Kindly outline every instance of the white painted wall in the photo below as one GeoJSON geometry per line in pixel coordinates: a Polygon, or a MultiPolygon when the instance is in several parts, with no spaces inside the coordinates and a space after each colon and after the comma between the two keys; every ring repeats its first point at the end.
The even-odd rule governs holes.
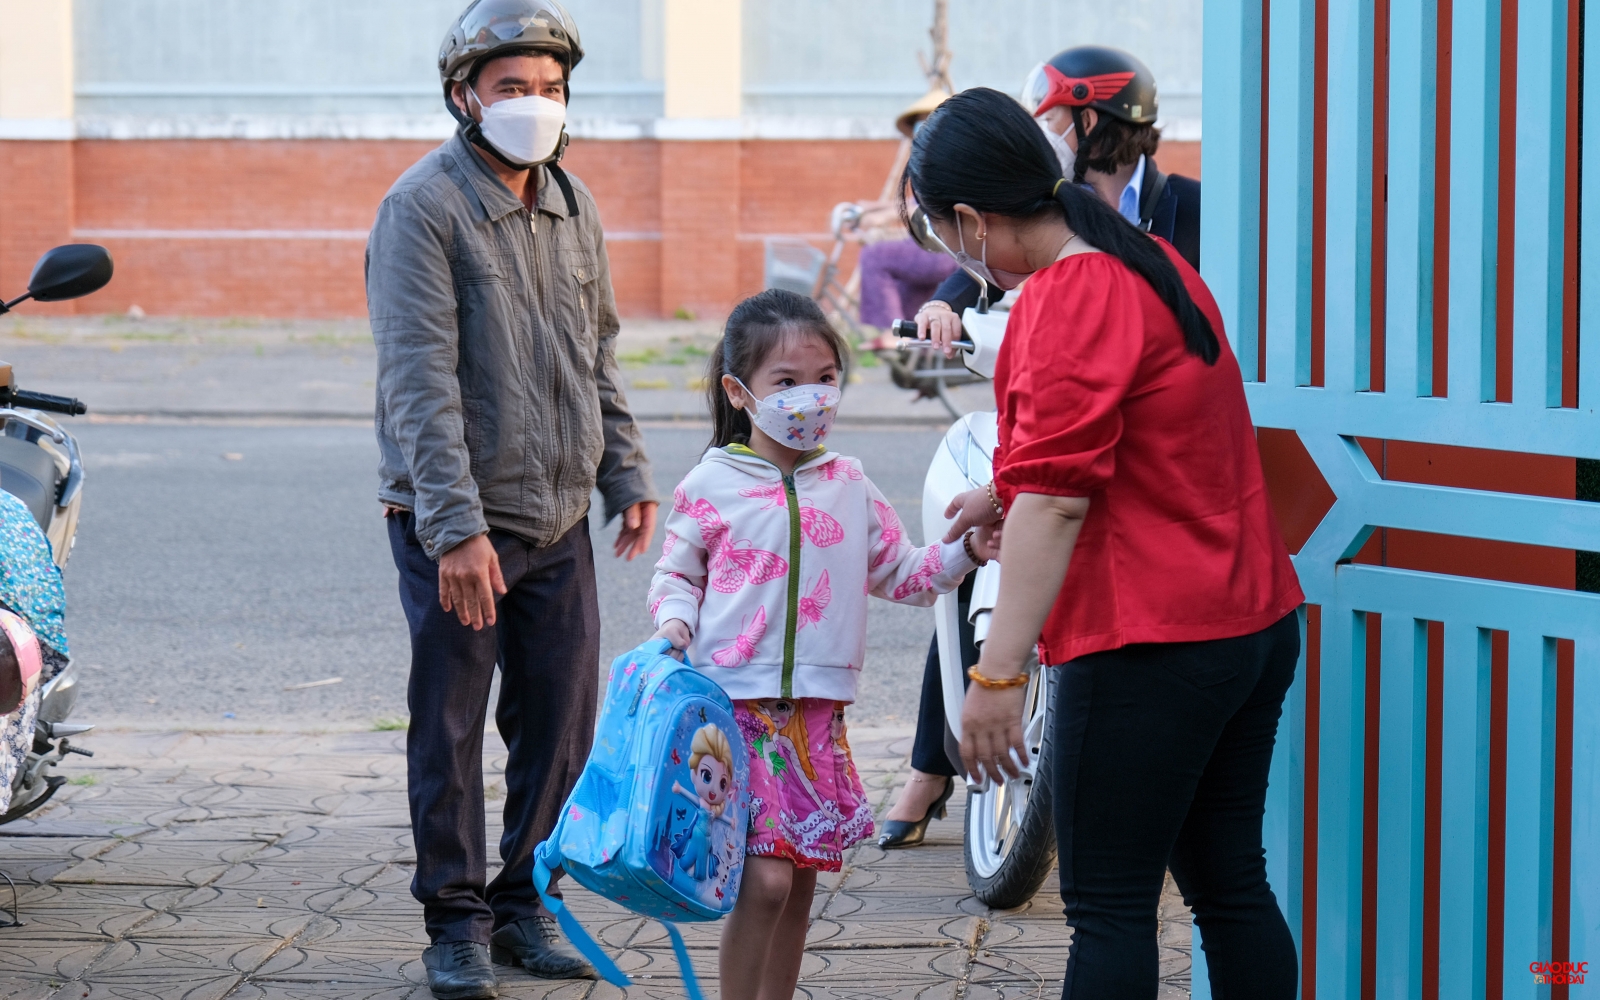
{"type": "MultiPolygon", "coordinates": [[[[435,63],[439,42],[464,0],[72,0],[77,128],[80,135],[425,136],[448,134],[451,123],[441,110],[435,63]]],[[[893,117],[926,88],[915,54],[926,47],[932,0],[567,0],[580,28],[587,55],[573,77],[573,131],[583,135],[681,134],[683,127],[664,122],[666,68],[676,64],[665,52],[669,8],[674,38],[727,37],[734,26],[744,42],[726,63],[742,76],[742,117],[719,125],[718,134],[891,136],[893,117]]],[[[981,84],[1015,92],[1033,64],[1072,44],[1116,44],[1144,57],[1161,83],[1163,117],[1170,138],[1198,138],[1201,76],[1200,0],[967,0],[951,0],[952,76],[958,88],[981,84]]],[[[53,2],[49,0],[0,0],[3,4],[53,2]]]]}
{"type": "Polygon", "coordinates": [[[0,0],[0,139],[51,140],[71,139],[73,130],[72,43],[72,0],[0,0]]]}

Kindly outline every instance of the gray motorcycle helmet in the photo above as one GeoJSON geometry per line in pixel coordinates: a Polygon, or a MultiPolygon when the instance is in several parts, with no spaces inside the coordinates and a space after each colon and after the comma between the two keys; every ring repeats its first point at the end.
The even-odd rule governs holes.
{"type": "Polygon", "coordinates": [[[545,52],[560,57],[570,74],[583,57],[579,32],[574,20],[557,0],[475,0],[454,23],[441,45],[438,66],[447,101],[452,83],[465,81],[479,62],[490,57],[528,51],[545,52]]]}
{"type": "MultiPolygon", "coordinates": [[[[526,169],[528,165],[509,160],[482,136],[480,125],[458,107],[450,95],[454,84],[466,82],[485,59],[522,53],[546,53],[564,63],[567,77],[584,56],[576,23],[557,0],[474,0],[453,24],[441,46],[438,63],[446,109],[459,124],[466,139],[513,169],[526,169]]],[[[556,169],[555,176],[565,196],[570,215],[576,217],[579,209],[565,174],[556,169]]],[[[550,164],[559,162],[570,139],[564,129],[550,164]]]]}

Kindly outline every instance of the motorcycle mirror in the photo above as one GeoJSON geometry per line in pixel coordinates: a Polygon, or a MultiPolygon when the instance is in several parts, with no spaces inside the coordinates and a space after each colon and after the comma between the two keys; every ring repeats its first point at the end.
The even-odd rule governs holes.
{"type": "Polygon", "coordinates": [[[104,287],[112,278],[113,266],[110,254],[104,247],[92,244],[68,244],[51,249],[40,258],[30,277],[27,296],[41,302],[62,301],[86,296],[104,287]]]}

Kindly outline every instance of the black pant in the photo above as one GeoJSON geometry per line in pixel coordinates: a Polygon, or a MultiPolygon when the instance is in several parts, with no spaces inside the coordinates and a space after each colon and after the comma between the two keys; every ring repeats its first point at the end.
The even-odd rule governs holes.
{"type": "Polygon", "coordinates": [[[431,941],[471,940],[486,944],[493,929],[543,912],[532,882],[533,850],[547,837],[586,760],[592,740],[598,699],[599,617],[593,558],[587,518],[545,549],[497,529],[489,532],[509,592],[498,601],[496,625],[476,632],[439,606],[437,563],[427,556],[415,536],[413,515],[399,511],[389,518],[390,539],[413,648],[407,699],[411,717],[407,740],[408,788],[417,865],[411,892],[422,904],[431,941]],[[504,868],[487,888],[482,760],[486,708],[496,663],[502,670],[496,725],[509,750],[505,771],[504,833],[499,847],[504,868]]]}
{"type": "Polygon", "coordinates": [[[1157,916],[1165,869],[1169,867],[1200,928],[1213,996],[1221,1000],[1290,1000],[1297,991],[1297,958],[1292,938],[1266,879],[1261,831],[1268,774],[1282,702],[1292,681],[1299,650],[1298,617],[1293,613],[1254,635],[1195,643],[1145,644],[1085,656],[1058,667],[1054,793],[1061,891],[1072,936],[1062,998],[1155,998],[1158,987],[1157,916]]]}

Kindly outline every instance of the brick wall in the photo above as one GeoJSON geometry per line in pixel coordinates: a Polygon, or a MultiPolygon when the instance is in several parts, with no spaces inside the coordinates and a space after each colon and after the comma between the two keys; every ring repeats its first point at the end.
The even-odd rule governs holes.
{"type": "MultiPolygon", "coordinates": [[[[52,311],[121,312],[136,304],[149,314],[327,317],[362,316],[364,236],[380,200],[394,179],[435,144],[415,141],[261,140],[81,141],[0,143],[0,294],[18,295],[37,256],[52,245],[78,240],[104,243],[113,253],[117,273],[110,287],[86,300],[49,307],[52,311]]],[[[896,154],[894,141],[636,141],[576,140],[565,163],[592,188],[601,208],[619,308],[629,316],[671,315],[679,309],[715,316],[762,286],[764,237],[803,235],[825,249],[829,211],[836,202],[877,197],[896,154]]],[[[1160,157],[1164,169],[1198,176],[1198,143],[1170,143],[1160,157]]]]}
{"type": "MultiPolygon", "coordinates": [[[[11,300],[24,292],[35,261],[46,249],[68,241],[74,210],[73,172],[74,144],[70,142],[32,141],[28,142],[0,142],[0,298],[11,300]]],[[[73,312],[73,303],[31,304],[28,311],[40,314],[73,312]]]]}

